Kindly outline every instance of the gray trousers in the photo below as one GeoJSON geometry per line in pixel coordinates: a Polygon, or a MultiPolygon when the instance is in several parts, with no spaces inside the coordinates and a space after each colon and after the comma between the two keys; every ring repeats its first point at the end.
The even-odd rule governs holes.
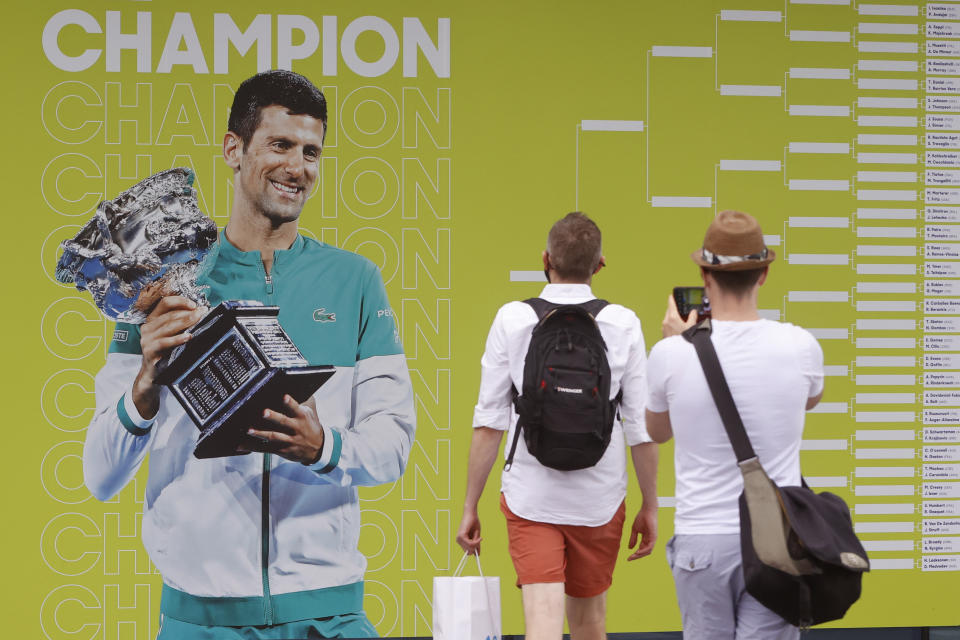
{"type": "Polygon", "coordinates": [[[738,534],[720,535],[676,535],[666,545],[666,556],[674,578],[677,596],[682,616],[683,640],[797,640],[800,634],[799,630],[765,607],[745,591],[738,534]]]}

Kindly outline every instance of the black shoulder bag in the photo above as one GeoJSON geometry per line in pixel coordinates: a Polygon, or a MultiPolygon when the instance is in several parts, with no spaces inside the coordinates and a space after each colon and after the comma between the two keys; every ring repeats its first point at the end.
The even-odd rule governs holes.
{"type": "Polygon", "coordinates": [[[712,395],[735,453],[743,478],[743,490],[739,498],[742,563],[746,590],[762,604],[795,626],[803,628],[841,618],[860,595],[862,574],[870,569],[865,550],[855,534],[848,506],[840,497],[828,492],[814,493],[802,479],[802,486],[778,487],[765,473],[752,447],[729,389],[711,339],[711,327],[709,319],[683,332],[683,337],[694,345],[712,395]]]}

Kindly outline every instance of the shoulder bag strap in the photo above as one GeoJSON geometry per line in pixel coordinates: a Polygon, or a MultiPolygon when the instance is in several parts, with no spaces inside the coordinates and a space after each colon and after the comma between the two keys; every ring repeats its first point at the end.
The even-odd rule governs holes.
{"type": "Polygon", "coordinates": [[[739,463],[756,456],[746,432],[725,378],[710,336],[712,329],[709,318],[682,333],[683,337],[694,345],[712,395],[739,463]]]}

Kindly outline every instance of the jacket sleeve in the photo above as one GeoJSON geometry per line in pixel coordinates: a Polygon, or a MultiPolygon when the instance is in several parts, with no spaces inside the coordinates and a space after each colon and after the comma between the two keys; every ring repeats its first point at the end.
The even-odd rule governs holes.
{"type": "Polygon", "coordinates": [[[324,425],[325,441],[320,458],[311,468],[327,481],[340,486],[368,486],[391,482],[399,478],[405,469],[415,433],[415,416],[413,392],[406,360],[392,311],[378,269],[370,263],[364,280],[360,319],[360,327],[351,394],[351,424],[345,429],[334,429],[324,425]]]}
{"type": "Polygon", "coordinates": [[[139,351],[139,330],[137,326],[118,323],[105,364],[95,378],[96,411],[87,431],[83,456],[84,481],[88,489],[98,500],[105,501],[119,493],[136,474],[148,451],[153,438],[153,421],[141,419],[131,399],[131,385],[139,370],[142,356],[139,351]]]}

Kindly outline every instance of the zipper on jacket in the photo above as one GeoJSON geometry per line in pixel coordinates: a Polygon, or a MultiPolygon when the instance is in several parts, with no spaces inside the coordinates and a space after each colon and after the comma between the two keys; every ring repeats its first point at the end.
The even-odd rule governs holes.
{"type": "Polygon", "coordinates": [[[273,611],[269,581],[270,516],[269,512],[270,490],[270,466],[271,454],[263,453],[262,491],[261,496],[261,561],[265,624],[273,625],[273,611]]]}
{"type": "Polygon", "coordinates": [[[270,274],[265,272],[265,287],[267,295],[273,295],[273,279],[270,274]]]}
{"type": "MultiPolygon", "coordinates": [[[[264,604],[264,616],[265,624],[272,625],[274,620],[274,615],[269,580],[270,519],[270,472],[271,454],[263,453],[263,460],[261,504],[261,559],[262,581],[264,604]]],[[[274,280],[261,261],[261,269],[263,267],[266,298],[266,304],[273,304],[274,288],[274,280]]],[[[277,252],[274,252],[274,268],[276,265],[277,252]]]]}

